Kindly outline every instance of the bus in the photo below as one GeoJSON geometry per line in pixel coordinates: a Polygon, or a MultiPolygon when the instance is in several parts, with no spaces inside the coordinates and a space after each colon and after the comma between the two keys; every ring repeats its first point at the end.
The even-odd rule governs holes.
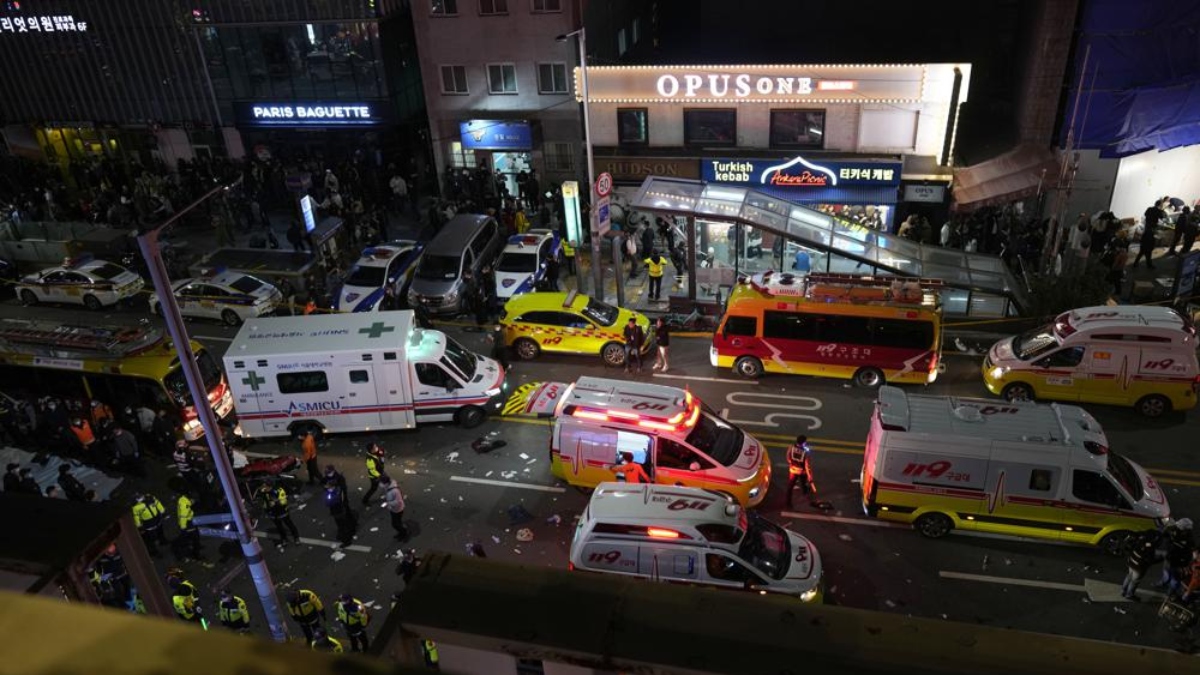
{"type": "MultiPolygon", "coordinates": [[[[29,399],[50,395],[66,399],[101,400],[115,410],[128,406],[164,410],[189,442],[204,436],[173,342],[159,328],[144,326],[76,326],[40,321],[8,320],[0,321],[0,386],[8,396],[29,399]]],[[[229,418],[233,412],[233,398],[221,368],[203,346],[193,340],[191,344],[209,400],[219,419],[229,418]]]]}
{"type": "Polygon", "coordinates": [[[767,372],[851,379],[856,385],[874,389],[886,383],[933,383],[937,377],[941,350],[941,311],[938,292],[942,282],[928,279],[860,276],[851,274],[799,274],[767,272],[740,279],[732,290],[710,349],[710,361],[714,367],[729,368],[745,378],[757,378],[767,372]]]}

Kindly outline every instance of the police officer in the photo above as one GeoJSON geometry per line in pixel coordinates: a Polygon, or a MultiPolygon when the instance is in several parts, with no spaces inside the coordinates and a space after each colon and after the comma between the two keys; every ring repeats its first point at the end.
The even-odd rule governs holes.
{"type": "Polygon", "coordinates": [[[315,628],[310,646],[313,651],[332,653],[343,653],[344,650],[340,642],[329,636],[323,628],[315,628]]]}
{"type": "Polygon", "coordinates": [[[243,599],[235,595],[228,589],[222,589],[219,606],[219,618],[222,625],[227,628],[236,632],[243,633],[247,632],[249,628],[249,616],[247,606],[243,599]]]}
{"type": "Polygon", "coordinates": [[[422,650],[426,666],[433,669],[439,669],[438,663],[439,659],[437,646],[434,641],[427,639],[423,639],[421,643],[422,650]]]}
{"type": "Polygon", "coordinates": [[[323,626],[326,619],[326,613],[322,601],[315,592],[305,589],[299,589],[292,592],[289,597],[287,605],[290,616],[299,624],[307,640],[312,643],[315,637],[315,631],[319,630],[324,634],[323,626]]]}
{"type": "Polygon", "coordinates": [[[192,457],[187,440],[180,440],[176,441],[173,456],[173,460],[180,476],[186,481],[193,494],[202,495],[204,491],[204,483],[200,468],[192,457]]]}
{"type": "Polygon", "coordinates": [[[664,268],[671,262],[656,251],[651,251],[649,255],[643,262],[648,267],[649,284],[648,297],[653,300],[659,300],[661,295],[661,287],[664,274],[664,268]]]}
{"type": "Polygon", "coordinates": [[[366,628],[370,621],[370,617],[365,606],[349,593],[340,596],[335,604],[337,617],[350,640],[352,651],[364,652],[368,649],[369,643],[366,628]]]}
{"type": "Polygon", "coordinates": [[[198,526],[194,523],[194,511],[192,499],[184,492],[179,492],[177,496],[176,509],[177,520],[181,534],[177,540],[178,546],[187,552],[193,560],[202,560],[200,535],[198,526]]]}
{"type": "Polygon", "coordinates": [[[787,457],[789,468],[789,475],[787,491],[787,499],[788,507],[792,508],[793,498],[793,491],[798,481],[805,495],[809,496],[812,486],[811,447],[807,444],[807,435],[799,435],[793,445],[789,447],[787,457]]]}
{"type": "Polygon", "coordinates": [[[371,443],[368,449],[368,453],[366,459],[366,466],[370,482],[370,486],[362,500],[362,504],[366,506],[379,487],[380,483],[381,477],[385,472],[385,456],[382,447],[375,443],[371,443]]]}
{"type": "Polygon", "coordinates": [[[135,503],[132,510],[135,524],[140,533],[151,556],[159,558],[157,543],[168,544],[163,528],[163,521],[165,517],[165,509],[158,497],[148,494],[138,494],[135,499],[135,503]]]}
{"type": "Polygon", "coordinates": [[[202,608],[200,605],[198,592],[195,586],[184,578],[182,570],[177,567],[173,567],[168,570],[167,577],[168,586],[172,593],[172,603],[178,617],[182,620],[195,623],[204,624],[202,608]]]}
{"type": "Polygon", "coordinates": [[[289,531],[295,544],[299,544],[300,540],[297,527],[290,517],[290,510],[287,493],[277,477],[262,489],[264,509],[273,522],[279,538],[278,548],[282,548],[286,545],[289,531]]]}

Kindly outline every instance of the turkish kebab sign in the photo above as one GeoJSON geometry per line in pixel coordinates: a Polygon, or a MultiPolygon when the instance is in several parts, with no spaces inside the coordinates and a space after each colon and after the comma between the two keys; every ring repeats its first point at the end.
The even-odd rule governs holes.
{"type": "MultiPolygon", "coordinates": [[[[621,66],[588,66],[589,98],[592,103],[636,103],[693,102],[720,103],[758,102],[779,103],[798,102],[915,102],[921,100],[925,68],[921,65],[871,66],[677,66],[663,67],[621,66]]],[[[577,86],[579,74],[576,68],[577,86]]]]}

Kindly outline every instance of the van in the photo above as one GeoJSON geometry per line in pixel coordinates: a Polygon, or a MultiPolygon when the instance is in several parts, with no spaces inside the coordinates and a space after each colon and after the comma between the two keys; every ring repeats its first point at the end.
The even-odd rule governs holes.
{"type": "MultiPolygon", "coordinates": [[[[723,419],[688,391],[662,385],[589,377],[583,377],[573,384],[539,389],[538,396],[557,399],[550,451],[551,471],[555,476],[575,486],[590,488],[618,478],[613,468],[625,457],[641,465],[651,483],[704,488],[727,494],[749,508],[763,501],[770,482],[771,464],[763,443],[723,419]]],[[[532,400],[531,409],[540,404],[532,400]]]]}
{"type": "Polygon", "coordinates": [[[408,294],[410,306],[423,305],[431,314],[454,316],[464,311],[464,296],[469,290],[465,278],[469,274],[478,284],[484,269],[493,266],[503,247],[504,239],[495,219],[485,215],[471,214],[460,214],[445,224],[428,244],[416,268],[408,294]]]}
{"type": "Polygon", "coordinates": [[[356,432],[411,428],[422,422],[455,422],[466,428],[477,426],[504,404],[505,370],[494,360],[473,353],[439,331],[416,328],[412,310],[381,313],[349,313],[253,319],[245,323],[223,356],[236,406],[240,434],[246,437],[297,436],[305,432],[356,432]]]}
{"type": "Polygon", "coordinates": [[[1010,401],[1043,399],[1131,406],[1146,417],[1159,417],[1173,410],[1187,410],[1196,406],[1200,370],[1196,355],[1196,330],[1192,321],[1170,308],[1149,306],[1098,306],[1072,310],[1059,315],[1053,322],[1014,337],[1006,338],[992,346],[983,362],[982,375],[988,390],[1010,401]]]}
{"type": "Polygon", "coordinates": [[[820,602],[823,594],[822,564],[816,547],[804,537],[743,508],[727,496],[709,490],[671,486],[612,482],[599,484],[577,524],[570,549],[570,569],[681,583],[697,584],[795,596],[806,602],[820,602]]]}
{"type": "Polygon", "coordinates": [[[881,387],[871,420],[861,475],[863,508],[869,516],[913,525],[923,535],[936,539],[956,529],[1096,545],[1118,555],[1129,534],[1164,527],[1170,511],[1162,488],[1143,468],[1110,449],[1104,431],[1093,417],[1078,406],[1024,402],[999,403],[995,400],[913,395],[893,386],[881,387]]]}

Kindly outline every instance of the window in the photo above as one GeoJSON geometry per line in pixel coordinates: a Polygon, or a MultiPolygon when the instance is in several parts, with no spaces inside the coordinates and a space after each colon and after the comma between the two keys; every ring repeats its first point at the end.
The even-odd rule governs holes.
{"type": "Polygon", "coordinates": [[[640,41],[641,33],[640,26],[641,28],[640,17],[635,17],[632,22],[631,35],[632,33],[632,42],[635,46],[640,41]]]}
{"type": "Polygon", "coordinates": [[[470,149],[464,149],[460,141],[452,141],[450,144],[449,153],[450,163],[452,167],[473,169],[477,166],[475,155],[475,151],[470,149]]]}
{"type": "Polygon", "coordinates": [[[737,144],[737,110],[719,110],[693,109],[684,111],[684,123],[685,143],[691,145],[722,146],[732,146],[737,144]]]}
{"type": "Polygon", "coordinates": [[[431,0],[431,14],[435,16],[454,16],[458,14],[457,7],[457,0],[431,0]]]}
{"type": "Polygon", "coordinates": [[[360,384],[369,382],[369,371],[365,370],[351,370],[349,373],[349,379],[352,384],[360,384]]]}
{"type": "Polygon", "coordinates": [[[934,328],[932,323],[927,321],[911,321],[895,319],[873,319],[871,328],[872,336],[871,344],[887,347],[918,349],[930,349],[934,341],[934,328]]]}
{"type": "Polygon", "coordinates": [[[496,15],[504,15],[508,14],[507,0],[479,0],[479,13],[481,16],[496,15]]]}
{"type": "Polygon", "coordinates": [[[561,12],[561,0],[532,0],[532,12],[536,13],[555,12],[561,12]]]}
{"type": "Polygon", "coordinates": [[[850,344],[871,344],[870,332],[868,329],[869,321],[868,317],[829,315],[819,315],[811,317],[815,320],[817,326],[816,339],[835,341],[850,344]]]}
{"type": "Polygon", "coordinates": [[[1073,471],[1072,492],[1073,496],[1081,500],[1114,508],[1131,508],[1112,483],[1103,475],[1095,472],[1077,469],[1073,471]]]}
{"type": "Polygon", "coordinates": [[[646,108],[619,108],[617,112],[618,120],[618,133],[619,143],[623,145],[648,144],[648,113],[646,108]]]}
{"type": "Polygon", "coordinates": [[[489,64],[487,67],[488,72],[489,94],[513,94],[517,93],[517,84],[514,64],[489,64]]]}
{"type": "Polygon", "coordinates": [[[626,33],[624,28],[618,30],[617,38],[618,48],[618,56],[624,55],[628,48],[626,33]]]}
{"type": "Polygon", "coordinates": [[[1075,367],[1082,361],[1085,351],[1085,347],[1073,347],[1057,351],[1039,360],[1034,364],[1043,367],[1075,367]]]}
{"type": "Polygon", "coordinates": [[[1053,471],[1045,469],[1034,469],[1030,471],[1029,489],[1034,491],[1047,492],[1051,490],[1053,479],[1053,471]]]}
{"type": "Polygon", "coordinates": [[[757,318],[746,316],[728,316],[725,322],[724,327],[722,332],[724,336],[739,336],[754,337],[757,333],[757,318]]]}
{"type": "Polygon", "coordinates": [[[575,159],[574,144],[570,143],[556,142],[544,143],[544,157],[548,171],[569,172],[574,172],[575,159]]]}
{"type": "Polygon", "coordinates": [[[737,543],[742,536],[743,532],[736,527],[730,525],[710,523],[704,523],[696,526],[697,531],[707,540],[711,542],[732,544],[737,543]]]}
{"type": "Polygon", "coordinates": [[[706,557],[706,566],[709,576],[714,579],[738,583],[749,581],[759,581],[760,579],[741,564],[731,558],[720,554],[708,553],[706,557]]]}
{"type": "Polygon", "coordinates": [[[304,372],[284,373],[276,374],[277,385],[281,394],[290,394],[324,392],[329,390],[326,373],[322,371],[308,371],[304,372]]]}
{"type": "Polygon", "coordinates": [[[764,311],[763,338],[770,338],[796,340],[816,340],[816,325],[812,316],[801,313],[781,311],[764,311]]]}
{"type": "Polygon", "coordinates": [[[415,368],[418,380],[423,384],[442,388],[446,388],[453,380],[440,366],[430,363],[416,363],[415,368]]]}
{"type": "Polygon", "coordinates": [[[551,311],[530,311],[514,320],[523,323],[543,325],[557,325],[559,313],[551,311]]]}
{"type": "Polygon", "coordinates": [[[825,110],[772,110],[770,122],[770,147],[803,148],[823,148],[824,142],[825,110]]]}
{"type": "Polygon", "coordinates": [[[569,92],[567,81],[567,69],[564,63],[538,63],[538,90],[540,94],[565,94],[569,92]]]}
{"type": "Polygon", "coordinates": [[[441,66],[442,94],[468,94],[468,88],[465,71],[465,66],[455,65],[446,65],[441,66]]]}
{"type": "Polygon", "coordinates": [[[694,451],[679,442],[659,437],[656,465],[661,468],[684,470],[691,470],[690,466],[694,463],[700,464],[700,470],[711,468],[710,464],[694,451]]]}

